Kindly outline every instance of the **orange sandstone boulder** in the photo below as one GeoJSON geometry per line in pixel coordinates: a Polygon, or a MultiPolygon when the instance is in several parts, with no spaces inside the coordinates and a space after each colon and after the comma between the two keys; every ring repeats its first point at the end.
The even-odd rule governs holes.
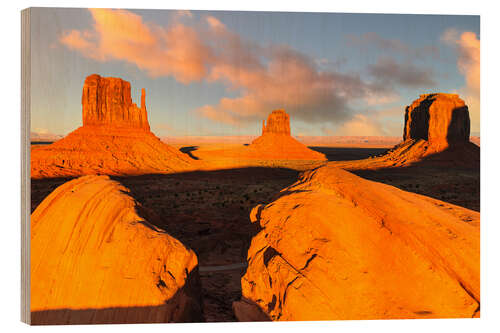
{"type": "Polygon", "coordinates": [[[32,324],[82,324],[198,321],[202,320],[196,255],[177,240],[150,223],[156,217],[139,205],[129,194],[129,190],[106,176],[84,176],[61,185],[46,198],[33,213],[31,219],[31,300],[32,324]]]}
{"type": "Polygon", "coordinates": [[[85,80],[82,96],[82,110],[83,126],[72,132],[65,137],[48,146],[33,147],[31,154],[31,178],[38,178],[74,176],[93,174],[124,175],[132,175],[150,173],[164,173],[182,171],[194,169],[198,163],[179,151],[160,141],[149,129],[145,100],[145,89],[142,90],[141,107],[139,108],[131,101],[130,83],[118,78],[104,78],[94,73],[85,80]]]}
{"type": "Polygon", "coordinates": [[[478,316],[480,301],[480,235],[479,213],[423,196],[403,191],[391,186],[362,179],[346,171],[328,165],[307,172],[293,185],[281,191],[281,196],[270,204],[252,209],[251,220],[263,229],[253,239],[248,252],[248,268],[242,279],[242,301],[234,304],[235,314],[241,320],[263,320],[262,312],[271,320],[340,320],[414,318],[453,318],[478,316]]]}

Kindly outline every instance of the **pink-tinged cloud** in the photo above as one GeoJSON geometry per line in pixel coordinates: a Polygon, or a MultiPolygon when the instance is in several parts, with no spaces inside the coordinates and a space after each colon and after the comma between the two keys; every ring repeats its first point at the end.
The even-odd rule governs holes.
{"type": "Polygon", "coordinates": [[[350,101],[394,101],[394,93],[383,84],[365,82],[358,75],[341,73],[333,70],[320,70],[315,60],[285,45],[262,45],[245,39],[228,29],[223,23],[213,16],[204,16],[201,22],[189,26],[176,20],[166,27],[144,21],[140,16],[125,10],[90,9],[94,22],[92,28],[87,30],[72,30],[64,33],[60,38],[60,42],[69,48],[98,61],[121,61],[133,64],[153,77],[170,76],[185,84],[195,81],[220,82],[226,85],[229,90],[237,91],[240,95],[234,98],[223,97],[216,105],[205,105],[194,111],[205,117],[216,121],[235,125],[263,119],[272,109],[284,108],[296,119],[311,123],[328,122],[342,122],[351,119],[350,101]]]}
{"type": "Polygon", "coordinates": [[[447,29],[442,36],[442,40],[446,43],[456,48],[457,54],[457,67],[461,74],[464,75],[466,85],[457,91],[462,97],[468,105],[471,118],[471,130],[474,132],[479,132],[480,124],[480,41],[474,32],[464,32],[460,33],[455,29],[447,29]]]}
{"type": "Polygon", "coordinates": [[[197,32],[192,28],[181,24],[177,24],[167,29],[151,23],[144,22],[140,16],[125,10],[97,9],[89,9],[94,20],[93,30],[86,30],[82,31],[74,30],[64,33],[59,41],[71,49],[79,51],[85,56],[100,61],[119,60],[135,64],[139,68],[147,72],[150,76],[154,77],[171,75],[181,82],[186,83],[203,79],[207,75],[206,65],[210,58],[210,51],[201,41],[197,32]]]}

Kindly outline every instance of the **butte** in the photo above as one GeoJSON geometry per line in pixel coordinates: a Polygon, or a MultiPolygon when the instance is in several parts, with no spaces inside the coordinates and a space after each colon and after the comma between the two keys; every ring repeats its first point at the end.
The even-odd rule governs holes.
{"type": "Polygon", "coordinates": [[[263,120],[262,135],[253,141],[248,148],[248,155],[256,158],[269,159],[281,159],[285,160],[289,159],[298,160],[326,160],[325,156],[321,153],[311,150],[291,136],[290,125],[290,116],[283,110],[275,110],[267,117],[267,124],[263,120]]]}
{"type": "Polygon", "coordinates": [[[329,162],[335,166],[349,170],[372,169],[403,167],[414,165],[421,165],[443,167],[452,166],[479,169],[480,148],[470,141],[470,119],[467,104],[456,94],[434,93],[432,94],[424,94],[405,109],[405,121],[403,133],[403,141],[389,150],[384,155],[363,160],[344,162],[329,162]]]}
{"type": "Polygon", "coordinates": [[[63,138],[50,145],[42,147],[33,147],[31,153],[31,178],[44,178],[74,176],[93,174],[124,175],[134,175],[150,173],[168,173],[193,169],[196,162],[172,147],[162,142],[150,130],[147,114],[145,89],[142,89],[141,102],[140,108],[132,101],[130,83],[119,78],[105,77],[94,74],[87,77],[84,83],[82,95],[82,115],[83,125],[63,138]]]}
{"type": "Polygon", "coordinates": [[[234,149],[209,151],[205,152],[201,151],[194,153],[202,159],[209,160],[214,158],[223,158],[232,159],[240,162],[247,161],[250,165],[252,160],[271,161],[299,160],[318,161],[326,161],[324,154],[311,150],[291,136],[290,125],[290,116],[283,110],[275,110],[267,117],[267,124],[264,119],[262,129],[262,135],[251,142],[249,146],[234,149]]]}

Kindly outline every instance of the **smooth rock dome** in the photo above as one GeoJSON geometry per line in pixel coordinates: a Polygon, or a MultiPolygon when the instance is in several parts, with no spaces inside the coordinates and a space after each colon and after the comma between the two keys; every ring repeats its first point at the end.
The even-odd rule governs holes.
{"type": "Polygon", "coordinates": [[[480,213],[420,195],[403,191],[391,186],[363,179],[348,172],[329,165],[304,173],[295,184],[282,190],[279,197],[269,204],[256,206],[250,214],[251,221],[260,225],[261,231],[253,238],[248,253],[248,267],[242,279],[242,300],[232,305],[239,320],[262,320],[266,318],[279,321],[314,320],[346,320],[416,318],[453,318],[478,316],[480,301],[480,213]]]}
{"type": "Polygon", "coordinates": [[[130,195],[129,190],[118,182],[110,180],[108,176],[85,176],[65,183],[54,190],[37,208],[31,216],[31,307],[33,324],[83,324],[202,321],[197,255],[179,241],[152,224],[157,217],[139,204],[130,195]]]}

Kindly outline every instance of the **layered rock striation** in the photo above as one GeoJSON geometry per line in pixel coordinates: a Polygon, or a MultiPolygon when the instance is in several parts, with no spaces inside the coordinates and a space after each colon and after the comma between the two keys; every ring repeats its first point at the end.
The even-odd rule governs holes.
{"type": "Polygon", "coordinates": [[[157,217],[139,204],[131,197],[127,188],[105,176],[84,176],[59,186],[36,208],[31,217],[31,302],[32,324],[91,324],[114,323],[189,322],[202,320],[197,256],[166,232],[152,225],[157,217]]]}
{"type": "Polygon", "coordinates": [[[362,179],[348,172],[328,165],[304,173],[295,184],[281,191],[281,196],[271,203],[254,207],[249,218],[259,224],[262,229],[253,239],[248,252],[248,268],[242,279],[242,300],[232,305],[239,320],[341,320],[415,318],[453,318],[478,316],[480,300],[480,236],[479,213],[420,195],[403,191],[391,186],[362,179]]]}
{"type": "Polygon", "coordinates": [[[94,73],[85,80],[82,93],[82,114],[83,126],[72,132],[62,139],[50,145],[41,147],[33,147],[31,153],[31,178],[41,178],[75,176],[94,174],[123,175],[135,175],[149,173],[164,173],[182,171],[194,169],[197,163],[186,155],[160,141],[150,130],[147,115],[145,96],[145,90],[142,89],[141,108],[131,101],[130,83],[118,78],[104,78],[94,73]]]}

